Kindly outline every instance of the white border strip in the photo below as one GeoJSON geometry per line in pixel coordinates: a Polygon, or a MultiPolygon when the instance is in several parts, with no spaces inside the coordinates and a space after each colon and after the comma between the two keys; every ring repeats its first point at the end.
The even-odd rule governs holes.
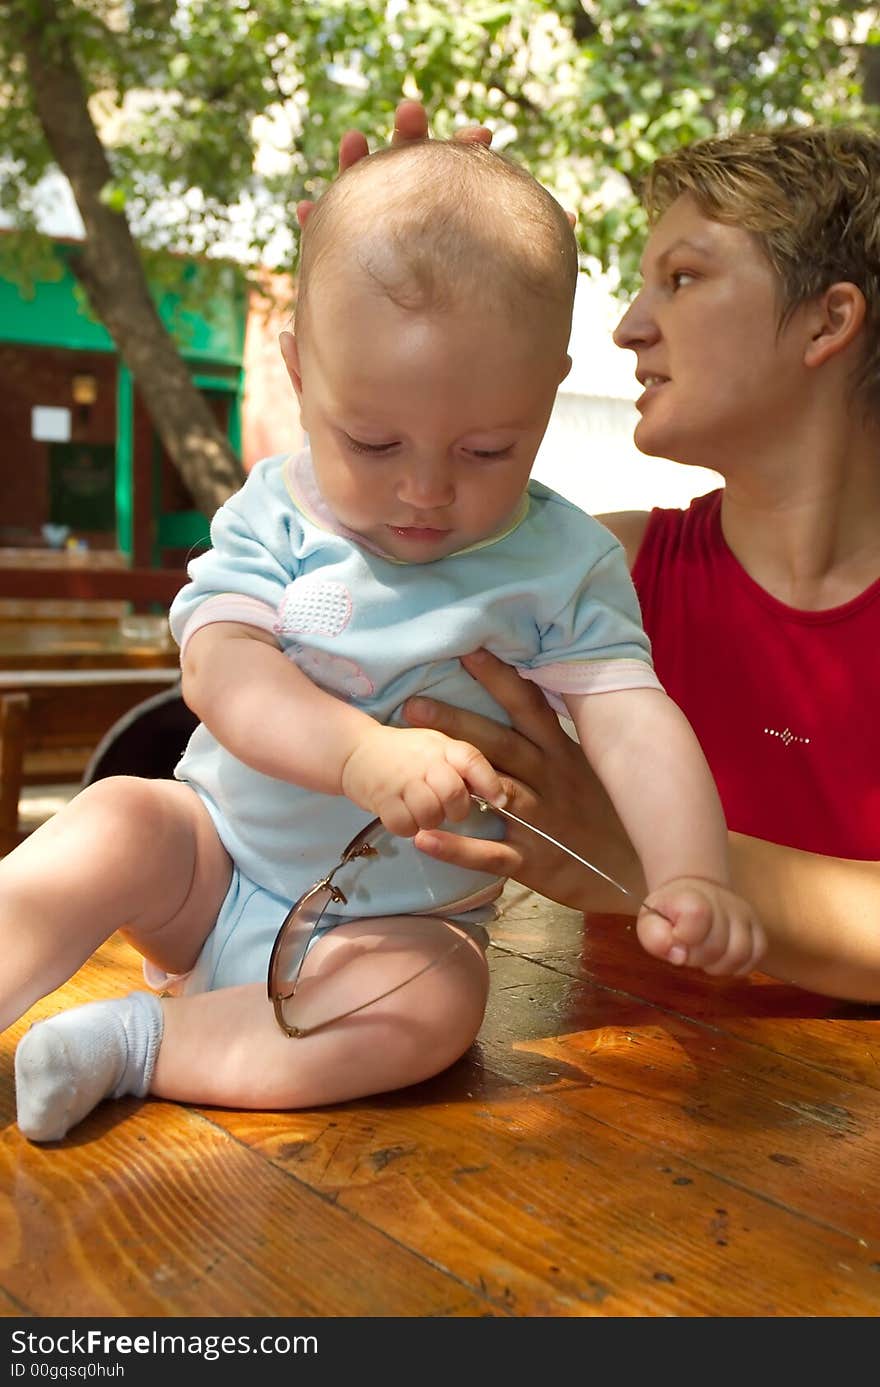
{"type": "Polygon", "coordinates": [[[145,683],[170,684],[180,680],[180,667],[150,667],[142,669],[116,668],[109,667],[104,669],[62,670],[36,669],[0,670],[0,689],[46,686],[51,687],[85,687],[97,685],[145,683]]]}

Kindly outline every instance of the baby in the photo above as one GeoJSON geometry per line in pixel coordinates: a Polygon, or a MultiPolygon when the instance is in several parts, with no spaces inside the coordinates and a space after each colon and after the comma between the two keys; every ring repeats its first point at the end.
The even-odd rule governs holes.
{"type": "Polygon", "coordinates": [[[643,944],[663,959],[743,973],[761,958],[764,936],[748,905],[729,890],[725,827],[715,788],[690,726],[657,682],[621,547],[603,527],[529,476],[565,373],[578,260],[574,235],[561,206],[519,166],[479,145],[429,142],[374,154],[343,174],[313,209],[304,233],[295,330],[281,345],[310,445],[298,456],[265,459],[213,519],[210,551],[194,560],[170,616],[181,651],[184,698],[201,719],[171,782],[119,777],[95,783],[0,864],[0,938],[6,941],[0,1017],[5,1026],[72,974],[102,941],[119,928],[145,958],[149,990],[69,1011],[31,1028],[15,1056],[19,1128],[34,1141],[59,1139],[102,1099],[130,1093],[248,1108],[314,1107],[401,1087],[438,1073],[469,1048],[481,1024],[488,988],[484,926],[503,882],[427,858],[411,841],[419,831],[469,819],[472,793],[503,808],[502,781],[473,746],[402,725],[405,699],[418,693],[502,718],[504,713],[463,668],[460,657],[485,646],[536,683],[575,726],[581,747],[608,791],[641,859],[649,893],[638,924],[643,944]],[[333,903],[310,954],[310,988],[334,990],[334,1020],[291,1045],[266,999],[266,967],[290,904],[335,863],[344,844],[376,816],[396,839],[333,903]]]}

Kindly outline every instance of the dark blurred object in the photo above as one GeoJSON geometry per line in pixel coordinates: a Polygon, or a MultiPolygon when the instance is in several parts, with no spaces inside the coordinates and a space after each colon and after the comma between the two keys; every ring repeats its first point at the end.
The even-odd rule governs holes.
{"type": "Polygon", "coordinates": [[[144,700],[126,713],[110,728],[95,750],[83,774],[81,788],[111,775],[131,775],[146,778],[173,778],[174,771],[192,733],[199,721],[183,701],[178,683],[172,687],[144,700]]]}

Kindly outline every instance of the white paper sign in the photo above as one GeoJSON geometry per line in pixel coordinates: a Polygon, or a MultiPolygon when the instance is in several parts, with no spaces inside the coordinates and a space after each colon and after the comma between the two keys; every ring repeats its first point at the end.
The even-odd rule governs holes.
{"type": "Polygon", "coordinates": [[[35,441],[58,442],[69,442],[71,438],[71,426],[72,418],[70,409],[61,407],[34,406],[32,410],[32,436],[35,441]]]}

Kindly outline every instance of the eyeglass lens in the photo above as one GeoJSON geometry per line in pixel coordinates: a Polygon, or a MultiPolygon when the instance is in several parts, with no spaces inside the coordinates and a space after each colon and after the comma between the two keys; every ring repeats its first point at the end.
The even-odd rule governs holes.
{"type": "Polygon", "coordinates": [[[332,930],[320,949],[309,950],[320,921],[314,921],[299,948],[281,949],[275,985],[276,1007],[285,1028],[292,1035],[304,1035],[366,1009],[407,986],[445,960],[470,938],[466,930],[437,917],[390,916],[352,922],[348,929],[332,930]]]}
{"type": "Polygon", "coordinates": [[[270,966],[273,992],[283,997],[290,997],[295,988],[312,940],[333,897],[331,887],[321,886],[311,892],[291,910],[277,938],[270,966]]]}

